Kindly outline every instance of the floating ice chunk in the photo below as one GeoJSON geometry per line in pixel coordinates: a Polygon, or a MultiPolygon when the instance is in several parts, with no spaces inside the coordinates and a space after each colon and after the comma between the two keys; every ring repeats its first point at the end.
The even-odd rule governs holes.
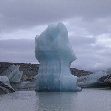
{"type": "Polygon", "coordinates": [[[70,45],[68,38],[68,32],[66,28],[62,23],[58,23],[58,24],[49,25],[47,29],[42,33],[41,32],[40,36],[35,38],[35,55],[37,59],[40,63],[39,72],[38,72],[36,90],[39,91],[76,91],[80,90],[80,89],[77,84],[77,77],[72,75],[71,76],[70,67],[71,64],[76,58],[70,45]]]}
{"type": "Polygon", "coordinates": [[[7,76],[0,76],[0,94],[4,93],[15,92],[15,91],[10,84],[9,80],[7,76]]]}
{"type": "Polygon", "coordinates": [[[80,87],[81,86],[86,87],[90,87],[96,85],[98,85],[94,83],[98,83],[99,79],[104,76],[105,76],[109,75],[105,72],[107,71],[97,71],[92,74],[86,76],[82,76],[78,79],[80,87]]]}
{"type": "Polygon", "coordinates": [[[11,86],[9,80],[7,76],[0,76],[0,81],[4,83],[6,85],[11,86]]]}
{"type": "Polygon", "coordinates": [[[20,82],[21,78],[23,74],[23,71],[20,71],[19,68],[21,66],[17,65],[11,65],[8,69],[3,72],[2,75],[6,75],[9,79],[10,82],[20,82]]]}

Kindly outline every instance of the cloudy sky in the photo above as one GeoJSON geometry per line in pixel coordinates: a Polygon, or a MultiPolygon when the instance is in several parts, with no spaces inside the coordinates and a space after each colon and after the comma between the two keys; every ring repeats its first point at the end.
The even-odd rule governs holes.
{"type": "Polygon", "coordinates": [[[89,70],[100,69],[105,69],[111,67],[111,0],[0,0],[0,61],[5,62],[18,62],[37,63],[37,60],[35,59],[34,52],[34,42],[35,36],[40,34],[47,26],[49,24],[57,22],[63,22],[66,26],[69,32],[69,39],[73,49],[78,59],[74,62],[72,63],[72,67],[76,67],[76,68],[89,70]]]}

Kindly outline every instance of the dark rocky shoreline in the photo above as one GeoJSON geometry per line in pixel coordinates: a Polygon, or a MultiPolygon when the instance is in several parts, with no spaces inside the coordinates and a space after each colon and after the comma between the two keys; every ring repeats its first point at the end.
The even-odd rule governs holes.
{"type": "MultiPolygon", "coordinates": [[[[35,83],[36,85],[35,80],[35,78],[34,77],[38,74],[39,64],[22,63],[14,63],[4,62],[0,62],[0,76],[6,76],[1,73],[8,69],[11,65],[18,65],[20,66],[19,70],[22,71],[23,71],[23,76],[22,74],[21,82],[17,83],[10,82],[11,86],[16,90],[34,90],[35,88],[35,83]]],[[[91,74],[93,73],[89,71],[80,70],[75,68],[71,68],[71,72],[74,76],[75,75],[79,77],[81,76],[85,76],[91,74]]]]}
{"type": "MultiPolygon", "coordinates": [[[[20,71],[23,71],[23,75],[21,79],[21,82],[19,83],[10,83],[15,90],[34,90],[35,85],[35,81],[34,77],[38,74],[39,64],[22,63],[14,63],[4,62],[0,62],[0,76],[4,76],[6,75],[2,75],[2,72],[6,70],[9,66],[14,65],[20,65],[20,71]]],[[[80,87],[111,87],[111,75],[108,71],[109,75],[108,76],[104,76],[97,81],[97,82],[93,84],[87,85],[83,86],[85,85],[80,85],[80,87]]],[[[84,76],[84,77],[88,75],[93,74],[93,72],[87,71],[82,70],[74,68],[70,68],[72,75],[74,75],[78,77],[84,76]]]]}

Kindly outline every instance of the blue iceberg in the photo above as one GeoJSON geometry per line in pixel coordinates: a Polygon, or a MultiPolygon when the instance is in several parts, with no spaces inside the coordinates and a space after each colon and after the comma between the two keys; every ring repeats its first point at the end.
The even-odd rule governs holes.
{"type": "Polygon", "coordinates": [[[46,30],[39,35],[39,36],[35,38],[35,55],[37,59],[40,63],[39,71],[37,77],[36,91],[44,91],[61,92],[78,91],[82,89],[78,87],[77,82],[77,77],[72,75],[71,76],[70,67],[71,63],[75,60],[76,60],[76,58],[70,45],[68,38],[68,32],[64,24],[60,23],[56,24],[53,24],[48,26],[46,30]]]}

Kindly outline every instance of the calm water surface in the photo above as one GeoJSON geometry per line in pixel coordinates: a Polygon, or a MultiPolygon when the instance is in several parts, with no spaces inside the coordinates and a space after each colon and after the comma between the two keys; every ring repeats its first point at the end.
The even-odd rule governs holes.
{"type": "Polygon", "coordinates": [[[93,89],[83,89],[82,92],[72,93],[74,92],[58,93],[36,93],[33,91],[18,91],[12,94],[9,94],[0,96],[0,111],[111,111],[111,90],[93,89]]]}

